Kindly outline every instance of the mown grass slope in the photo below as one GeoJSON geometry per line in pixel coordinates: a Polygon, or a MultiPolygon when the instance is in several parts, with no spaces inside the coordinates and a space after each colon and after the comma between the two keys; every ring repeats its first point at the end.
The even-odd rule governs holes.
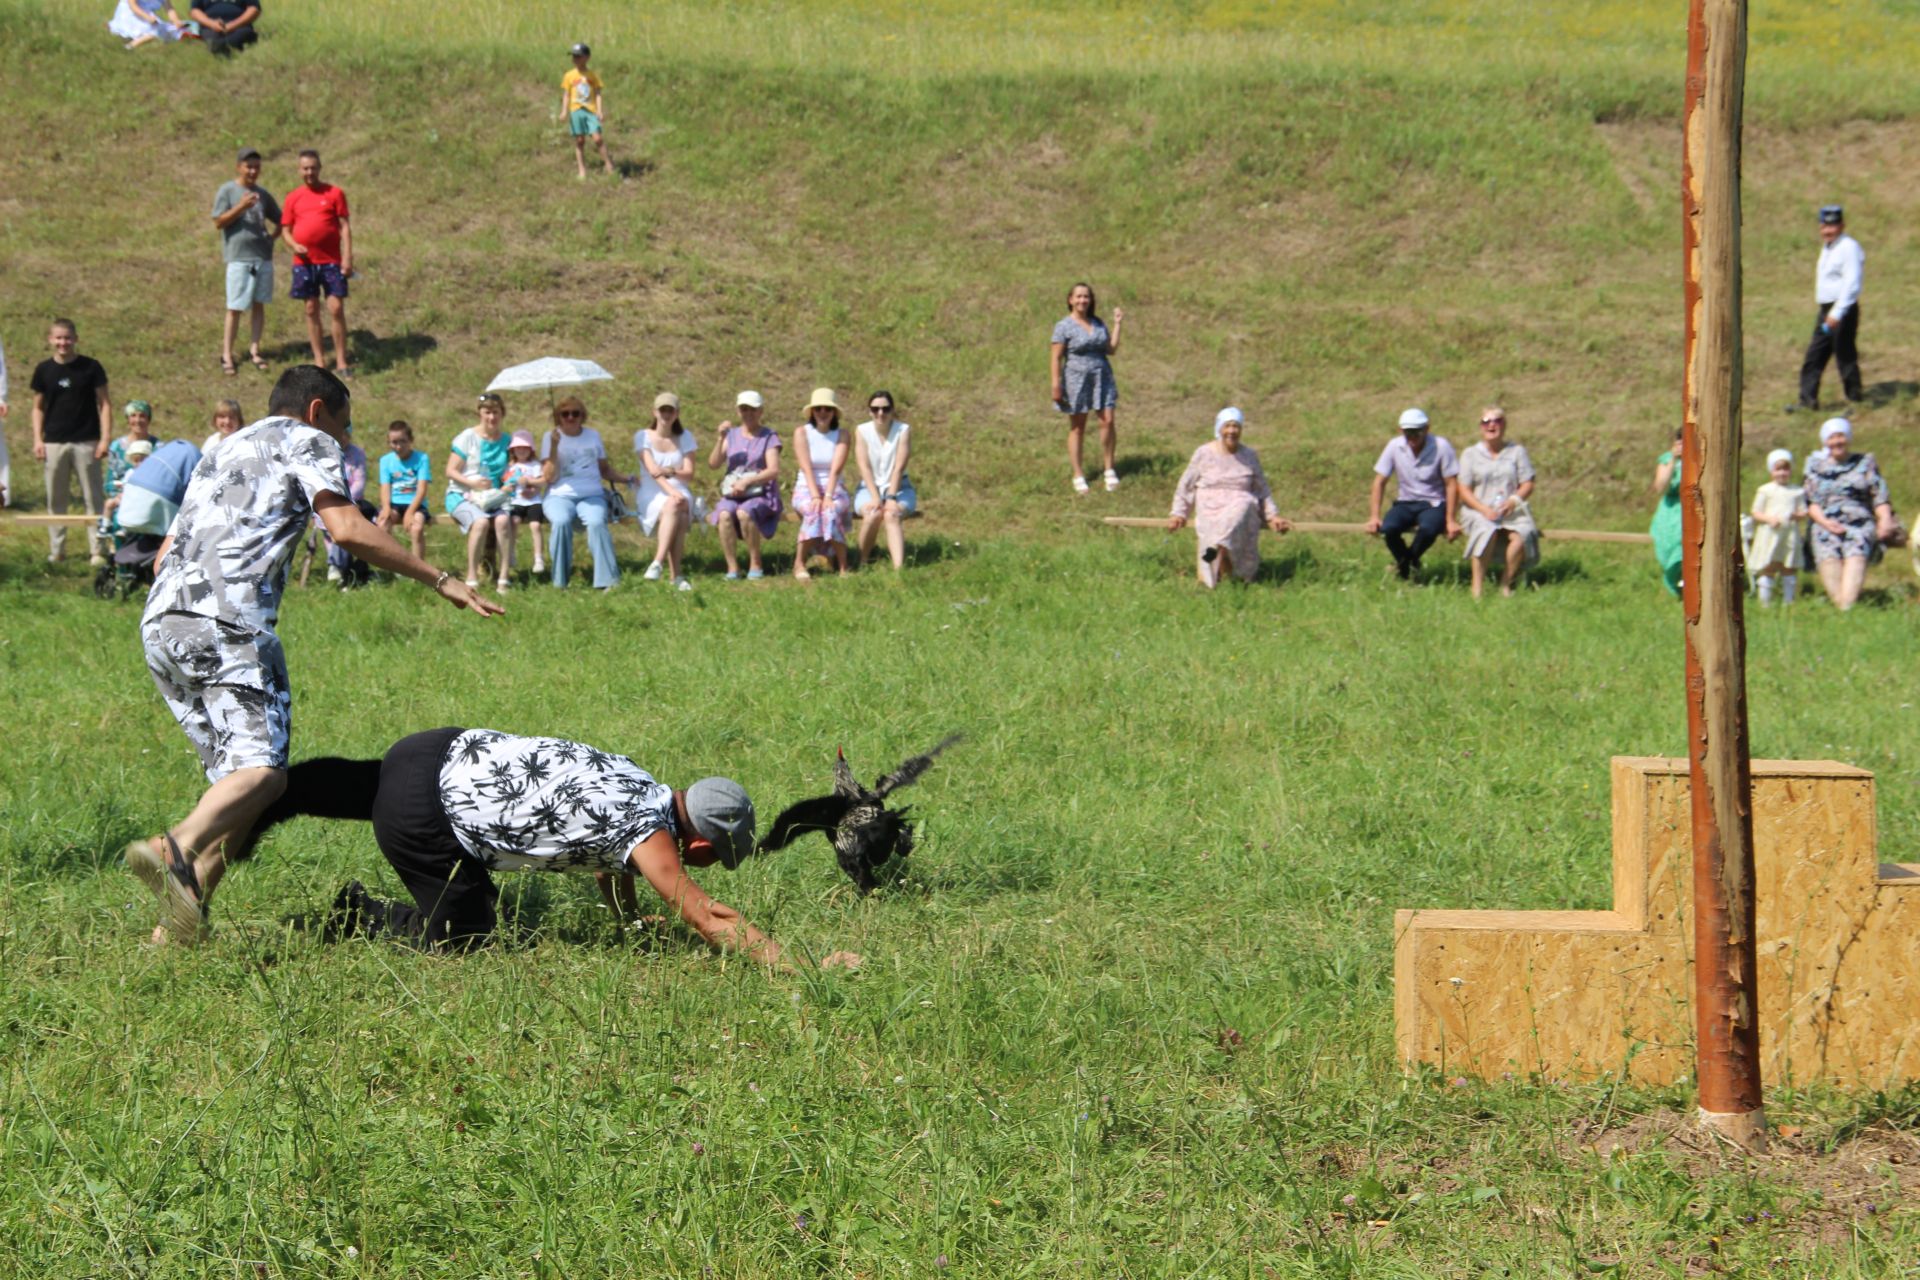
{"type": "MultiPolygon", "coordinates": [[[[116,384],[197,437],[218,394],[216,258],[203,210],[240,141],[270,149],[269,179],[290,186],[292,150],[314,143],[353,197],[367,278],[355,288],[360,421],[413,418],[439,453],[497,366],[553,350],[602,359],[622,380],[590,398],[610,439],[625,439],[658,386],[678,388],[705,429],[740,384],[768,391],[783,428],[812,384],[891,385],[921,432],[913,572],[730,592],[705,571],[695,595],[517,592],[502,623],[469,624],[410,587],[296,592],[285,610],[299,754],[374,755],[403,732],[451,721],[571,735],[631,754],[669,779],[735,770],[769,807],[820,784],[838,744],[867,772],[958,728],[970,736],[914,793],[925,841],[907,888],[856,902],[818,841],[710,885],[787,941],[866,954],[861,976],[778,981],[666,937],[619,937],[581,881],[509,878],[510,944],[456,961],[374,946],[323,947],[288,925],[351,876],[393,887],[365,832],[294,823],[222,889],[217,942],[190,957],[141,950],[150,913],[116,856],[198,793],[193,761],[138,665],[133,608],[87,598],[78,566],[48,572],[37,532],[0,528],[0,716],[14,743],[0,797],[0,1273],[25,1275],[1273,1275],[1894,1274],[1916,1242],[1903,1168],[1860,1158],[1862,1131],[1912,1133],[1914,1093],[1774,1094],[1773,1111],[1805,1129],[1789,1161],[1703,1173],[1657,1143],[1606,1159],[1569,1135],[1689,1104],[1685,1092],[1403,1076],[1391,1044],[1391,912],[1396,906],[1599,907],[1608,901],[1607,756],[1683,750],[1679,622],[1639,548],[1550,548],[1537,592],[1476,608],[1457,587],[1392,588],[1375,545],[1293,538],[1251,590],[1194,591],[1185,540],[1100,530],[1085,513],[1155,511],[1219,402],[1239,400],[1290,512],[1353,517],[1373,452],[1404,403],[1422,401],[1459,437],[1482,400],[1503,399],[1545,471],[1548,522],[1640,528],[1647,473],[1677,406],[1677,6],[1059,5],[983,16],[964,6],[573,6],[577,31],[503,3],[275,9],[268,42],[228,67],[191,50],[122,52],[84,16],[0,0],[0,327],[22,381],[44,314],[73,313],[116,384]],[[1085,275],[1127,308],[1121,495],[1069,502],[1044,385],[1044,339],[1067,282],[1085,275]],[[594,41],[629,182],[575,184],[550,101],[567,40],[594,41]]],[[[1869,381],[1911,380],[1917,328],[1900,310],[1914,154],[1910,15],[1896,5],[1815,11],[1756,5],[1748,212],[1750,451],[1810,433],[1780,417],[1807,317],[1810,205],[1845,197],[1870,255],[1869,381]]],[[[1920,837],[1908,591],[1889,565],[1866,609],[1757,614],[1749,634],[1755,753],[1844,760],[1876,770],[1889,858],[1920,837]]],[[[1920,478],[1912,391],[1887,385],[1860,423],[1905,498],[1920,478]]],[[[14,418],[16,480],[38,485],[14,418]]],[[[281,301],[272,338],[301,335],[281,301]]]]}

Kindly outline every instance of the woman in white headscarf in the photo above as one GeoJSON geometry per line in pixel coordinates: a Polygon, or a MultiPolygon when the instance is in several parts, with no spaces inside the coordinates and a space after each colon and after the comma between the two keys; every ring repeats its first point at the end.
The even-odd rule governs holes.
{"type": "Polygon", "coordinates": [[[1239,408],[1227,407],[1216,416],[1214,440],[1198,446],[1177,486],[1167,527],[1171,531],[1182,529],[1190,516],[1194,519],[1198,544],[1197,579],[1211,590],[1225,570],[1244,582],[1253,580],[1259,565],[1258,539],[1262,523],[1277,533],[1286,533],[1292,524],[1281,517],[1256,452],[1240,443],[1245,419],[1239,408]]]}
{"type": "Polygon", "coordinates": [[[1809,455],[1805,471],[1807,511],[1814,526],[1812,536],[1815,562],[1828,596],[1840,610],[1850,609],[1860,594],[1869,558],[1893,535],[1894,523],[1888,488],[1873,455],[1852,450],[1852,428],[1847,418],[1828,418],[1819,430],[1823,451],[1809,455]]]}

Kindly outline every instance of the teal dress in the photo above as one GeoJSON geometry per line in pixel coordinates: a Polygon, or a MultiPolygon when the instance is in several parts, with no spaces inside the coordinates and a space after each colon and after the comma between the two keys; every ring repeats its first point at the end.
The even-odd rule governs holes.
{"type": "Polygon", "coordinates": [[[1664,585],[1671,594],[1679,596],[1683,559],[1682,536],[1682,513],[1680,499],[1681,471],[1680,461],[1671,450],[1662,454],[1657,461],[1659,465],[1673,464],[1668,484],[1661,496],[1650,525],[1655,556],[1661,567],[1664,585]]]}

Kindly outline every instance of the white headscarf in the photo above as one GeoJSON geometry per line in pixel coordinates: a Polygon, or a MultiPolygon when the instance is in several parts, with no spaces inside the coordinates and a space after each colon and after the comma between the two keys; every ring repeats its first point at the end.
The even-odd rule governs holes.
{"type": "Polygon", "coordinates": [[[1223,426],[1229,421],[1239,423],[1244,426],[1244,415],[1238,407],[1229,406],[1219,411],[1216,417],[1213,431],[1214,437],[1217,441],[1221,436],[1223,426]]]}
{"type": "Polygon", "coordinates": [[[1822,423],[1819,433],[1819,443],[1821,447],[1825,448],[1830,437],[1836,434],[1843,436],[1850,442],[1852,433],[1852,428],[1849,420],[1843,417],[1833,417],[1822,423]]]}
{"type": "Polygon", "coordinates": [[[1769,472],[1777,465],[1783,462],[1791,467],[1793,460],[1792,452],[1785,448],[1776,448],[1769,453],[1766,458],[1766,466],[1769,472]]]}

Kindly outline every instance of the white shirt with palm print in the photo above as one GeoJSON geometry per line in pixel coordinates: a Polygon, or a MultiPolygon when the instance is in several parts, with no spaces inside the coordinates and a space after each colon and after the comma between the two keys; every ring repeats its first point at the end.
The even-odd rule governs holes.
{"type": "Polygon", "coordinates": [[[515,736],[489,730],[468,730],[455,739],[439,774],[444,807],[457,840],[468,854],[492,869],[536,867],[553,870],[627,870],[626,858],[634,847],[661,829],[677,835],[671,790],[626,758],[579,743],[556,738],[515,736]]]}

